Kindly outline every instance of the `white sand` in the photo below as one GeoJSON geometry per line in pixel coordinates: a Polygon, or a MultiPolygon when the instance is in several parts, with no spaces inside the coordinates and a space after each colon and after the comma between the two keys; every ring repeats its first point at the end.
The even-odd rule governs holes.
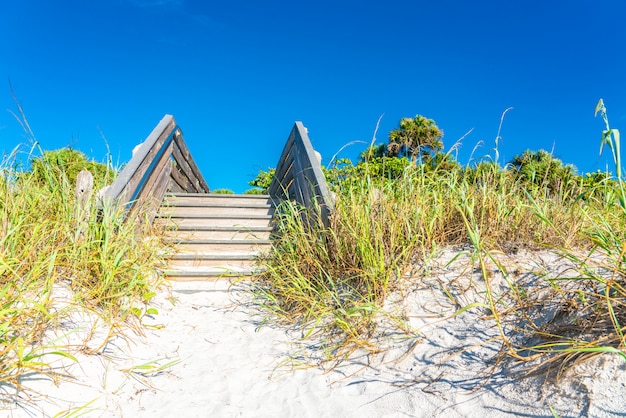
{"type": "MultiPolygon", "coordinates": [[[[115,337],[100,350],[106,331],[98,326],[92,336],[89,331],[95,317],[88,315],[74,315],[74,323],[65,325],[67,329],[78,329],[63,339],[83,346],[83,351],[95,350],[98,354],[88,354],[75,350],[79,363],[55,360],[60,367],[64,363],[74,380],[61,379],[57,385],[48,378],[36,375],[24,376],[23,383],[30,391],[9,397],[11,390],[4,388],[4,403],[0,405],[0,416],[19,417],[47,417],[79,410],[76,416],[105,417],[452,417],[552,416],[549,404],[563,417],[585,416],[602,417],[626,415],[626,364],[617,356],[605,355],[580,366],[557,386],[542,383],[541,378],[520,378],[513,363],[503,364],[487,382],[483,380],[485,370],[500,346],[499,341],[484,343],[499,334],[490,321],[483,318],[479,309],[468,311],[456,318],[443,320],[456,309],[440,289],[440,282],[446,283],[449,290],[467,304],[480,297],[480,292],[456,292],[456,284],[478,275],[462,270],[468,259],[461,257],[448,270],[442,267],[453,254],[447,253],[439,258],[419,280],[413,280],[400,303],[389,302],[389,309],[396,310],[403,305],[411,325],[419,330],[418,339],[408,339],[406,335],[383,327],[377,342],[388,350],[376,356],[358,353],[331,371],[315,367],[293,370],[293,366],[316,358],[315,340],[300,341],[300,331],[284,329],[274,325],[259,326],[262,312],[252,303],[246,282],[230,288],[229,281],[177,283],[157,297],[158,315],[144,321],[155,327],[145,330],[145,336],[115,337]],[[180,361],[159,371],[155,368],[176,360],[180,361]],[[153,365],[153,369],[136,367],[145,364],[153,365]]],[[[545,256],[544,262],[559,269],[554,257],[545,256]]],[[[541,263],[535,260],[524,266],[526,270],[541,263]]]]}

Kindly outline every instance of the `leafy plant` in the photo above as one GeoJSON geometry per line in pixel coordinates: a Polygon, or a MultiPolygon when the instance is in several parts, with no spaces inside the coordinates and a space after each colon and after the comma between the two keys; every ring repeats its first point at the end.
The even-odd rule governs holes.
{"type": "Polygon", "coordinates": [[[33,180],[39,184],[47,184],[53,179],[58,179],[60,182],[62,178],[66,178],[70,185],[75,185],[78,173],[82,170],[89,170],[94,177],[94,186],[96,190],[103,187],[113,180],[114,173],[108,165],[88,160],[85,154],[77,150],[69,148],[65,148],[53,151],[44,151],[42,155],[31,159],[31,169],[28,175],[32,176],[33,180]]]}
{"type": "Polygon", "coordinates": [[[388,155],[393,156],[406,156],[411,158],[414,162],[421,156],[431,152],[435,153],[439,151],[444,147],[441,141],[444,132],[436,125],[435,121],[417,114],[414,118],[402,118],[399,124],[399,128],[390,132],[389,137],[388,155]]]}
{"type": "Polygon", "coordinates": [[[509,166],[513,171],[516,177],[527,184],[527,187],[543,187],[553,192],[556,192],[565,187],[571,187],[575,185],[576,169],[572,164],[565,164],[559,159],[552,156],[552,154],[544,150],[535,151],[527,150],[521,154],[516,156],[509,162],[509,166]]]}
{"type": "Polygon", "coordinates": [[[254,187],[259,188],[265,193],[269,188],[274,177],[275,173],[275,168],[270,168],[266,171],[261,169],[257,175],[253,180],[248,183],[249,185],[254,187]]]}
{"type": "Polygon", "coordinates": [[[234,191],[233,191],[229,189],[223,188],[219,188],[221,189],[216,189],[211,192],[214,194],[234,194],[234,191]]]}
{"type": "Polygon", "coordinates": [[[139,320],[133,312],[149,313],[155,311],[147,306],[161,280],[157,269],[163,262],[164,249],[155,231],[153,238],[137,239],[135,225],[123,222],[123,212],[110,208],[100,211],[92,204],[86,216],[82,239],[77,239],[76,229],[74,184],[69,180],[81,169],[92,169],[102,181],[113,174],[103,165],[88,162],[83,155],[72,150],[61,150],[57,152],[46,152],[33,159],[33,172],[16,171],[12,160],[5,160],[0,167],[0,384],[21,389],[23,373],[52,373],[45,356],[54,355],[73,359],[70,348],[56,345],[47,338],[47,331],[58,326],[73,309],[96,312],[110,325],[112,338],[123,322],[131,326],[139,320]],[[62,287],[72,294],[73,302],[63,310],[54,305],[54,291],[62,287]]]}

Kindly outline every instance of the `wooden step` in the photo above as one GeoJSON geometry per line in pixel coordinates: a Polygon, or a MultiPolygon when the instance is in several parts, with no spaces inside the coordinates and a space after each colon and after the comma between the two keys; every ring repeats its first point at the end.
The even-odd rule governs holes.
{"type": "Polygon", "coordinates": [[[200,281],[213,280],[221,278],[237,278],[248,277],[260,274],[263,270],[256,268],[200,268],[178,269],[166,270],[164,273],[169,280],[176,281],[200,281]]]}
{"type": "Polygon", "coordinates": [[[238,194],[234,195],[220,194],[169,194],[165,197],[163,205],[166,206],[175,206],[196,205],[205,204],[240,205],[271,205],[272,203],[268,195],[246,195],[238,194]]]}
{"type": "Polygon", "coordinates": [[[220,277],[234,277],[251,276],[260,272],[259,257],[271,249],[272,220],[273,208],[268,196],[246,195],[175,194],[167,196],[154,222],[163,228],[165,237],[175,246],[176,253],[168,260],[169,267],[165,274],[170,280],[208,280],[220,277]]]}
{"type": "Polygon", "coordinates": [[[271,242],[268,240],[207,240],[177,240],[172,242],[179,253],[194,253],[217,254],[224,254],[248,252],[257,254],[271,247],[271,242]]]}
{"type": "Polygon", "coordinates": [[[169,226],[176,228],[209,227],[239,227],[243,228],[260,227],[267,227],[272,219],[272,215],[246,215],[242,216],[228,215],[213,215],[209,216],[199,215],[190,215],[183,217],[174,216],[161,218],[157,217],[155,220],[156,225],[169,226]]]}
{"type": "Polygon", "coordinates": [[[186,227],[167,229],[163,232],[166,238],[177,238],[183,240],[193,240],[191,239],[206,240],[214,239],[221,240],[269,240],[273,229],[270,227],[248,227],[250,228],[229,226],[223,227],[186,227]]]}
{"type": "Polygon", "coordinates": [[[272,206],[268,205],[258,206],[260,205],[236,205],[238,206],[215,204],[209,205],[182,205],[161,207],[158,213],[160,217],[184,217],[198,215],[208,216],[217,215],[227,215],[248,216],[252,215],[259,216],[267,215],[271,216],[274,210],[272,206]]]}
{"type": "Polygon", "coordinates": [[[224,268],[253,268],[257,262],[258,255],[247,253],[213,254],[198,254],[178,253],[169,260],[169,264],[171,268],[185,269],[202,267],[205,268],[209,267],[224,268]]]}

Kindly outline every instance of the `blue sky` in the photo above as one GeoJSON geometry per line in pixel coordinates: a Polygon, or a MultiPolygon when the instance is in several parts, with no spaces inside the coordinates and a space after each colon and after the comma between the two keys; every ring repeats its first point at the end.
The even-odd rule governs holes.
{"type": "MultiPolygon", "coordinates": [[[[71,146],[102,162],[109,148],[115,163],[126,163],[134,146],[145,138],[166,112],[174,115],[199,166],[211,188],[227,187],[241,193],[260,168],[274,167],[295,120],[302,120],[325,165],[345,144],[357,140],[370,143],[378,118],[383,115],[377,136],[378,142],[386,142],[388,133],[403,118],[421,114],[434,119],[443,130],[446,150],[472,129],[464,139],[457,159],[466,164],[475,147],[474,158],[491,154],[502,112],[510,107],[501,130],[500,161],[505,162],[526,149],[546,149],[583,172],[606,169],[607,159],[598,157],[600,134],[604,124],[592,115],[599,97],[605,100],[612,126],[626,131],[626,4],[622,0],[592,1],[384,1],[274,1],[124,0],[92,1],[0,0],[0,152],[5,153],[28,140],[9,111],[17,110],[9,90],[9,79],[43,149],[71,146]]],[[[365,143],[346,147],[338,156],[355,159],[365,143]]]]}

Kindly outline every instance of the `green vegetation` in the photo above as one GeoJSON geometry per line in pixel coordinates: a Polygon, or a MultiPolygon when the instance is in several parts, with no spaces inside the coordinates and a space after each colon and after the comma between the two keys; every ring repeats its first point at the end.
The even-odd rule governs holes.
{"type": "MultiPolygon", "coordinates": [[[[410,328],[404,318],[383,310],[389,294],[420,284],[415,266],[423,266],[438,249],[456,245],[470,250],[471,261],[467,271],[480,271],[483,300],[463,305],[452,296],[457,316],[474,309],[483,309],[500,332],[502,355],[533,363],[535,368],[561,368],[580,358],[600,353],[616,353],[626,358],[623,325],[626,321],[626,191],[621,175],[619,130],[611,129],[603,102],[595,109],[605,122],[601,145],[612,150],[618,178],[602,172],[581,175],[546,151],[526,151],[504,167],[490,159],[464,167],[443,151],[442,132],[433,121],[421,116],[403,119],[398,129],[390,132],[388,144],[374,144],[363,152],[357,165],[343,158],[324,170],[335,199],[335,210],[327,227],[316,217],[320,208],[304,208],[288,200],[277,209],[274,248],[263,262],[268,269],[259,276],[256,289],[262,303],[277,319],[302,325],[305,337],[322,336],[328,360],[340,360],[358,348],[377,350],[372,340],[382,319],[389,321],[411,338],[419,339],[419,331],[410,328]],[[560,275],[540,274],[532,284],[520,281],[499,262],[497,255],[525,249],[551,248],[576,266],[560,275]],[[494,266],[509,288],[504,294],[493,282],[494,266]],[[549,309],[553,314],[550,320],[540,322],[538,314],[549,309]]],[[[68,149],[44,153],[32,160],[32,171],[16,170],[15,155],[0,164],[0,384],[20,390],[20,376],[27,372],[51,373],[46,354],[73,358],[69,350],[45,338],[74,310],[89,309],[108,321],[111,337],[154,310],[148,306],[160,281],[157,268],[164,264],[158,230],[138,240],[136,225],[123,223],[123,212],[91,205],[85,217],[77,215],[74,187],[77,172],[88,168],[95,176],[95,189],[112,181],[114,174],[106,165],[91,162],[80,152],[68,149]],[[61,310],[54,303],[57,291],[70,290],[73,300],[61,310]]],[[[251,193],[267,192],[275,171],[269,168],[251,182],[251,193]]]]}
{"type": "Polygon", "coordinates": [[[252,188],[245,191],[244,190],[244,194],[255,195],[259,195],[266,194],[266,190],[264,190],[260,188],[252,188]]]}
{"type": "Polygon", "coordinates": [[[249,185],[259,189],[264,193],[266,193],[270,186],[273,178],[275,174],[275,169],[271,167],[268,171],[260,170],[258,174],[255,179],[254,179],[248,183],[249,185]]]}
{"type": "Polygon", "coordinates": [[[136,326],[141,315],[155,312],[148,305],[159,282],[156,267],[163,263],[157,254],[160,247],[157,238],[137,239],[136,226],[122,222],[122,212],[106,207],[99,212],[96,204],[91,204],[84,215],[77,216],[75,192],[75,177],[80,170],[89,169],[95,176],[95,187],[111,182],[115,174],[105,165],[87,161],[84,155],[75,150],[65,149],[46,153],[32,160],[32,171],[24,172],[16,169],[16,151],[0,165],[0,384],[8,388],[21,389],[21,376],[28,372],[53,373],[43,356],[49,354],[73,358],[68,347],[59,346],[54,341],[50,341],[49,332],[57,328],[69,315],[78,310],[90,310],[103,318],[110,328],[109,338],[119,334],[124,327],[136,326]],[[71,293],[71,301],[59,304],[59,294],[71,293]]]}
{"type": "MultiPolygon", "coordinates": [[[[417,284],[420,279],[413,274],[416,265],[425,263],[437,249],[460,245],[470,249],[472,264],[467,271],[481,271],[484,301],[459,307],[458,315],[470,309],[487,309],[499,331],[503,346],[502,355],[533,363],[538,368],[563,367],[586,355],[613,351],[626,358],[622,324],[626,323],[626,227],[626,201],[623,183],[604,172],[578,176],[573,166],[566,165],[545,151],[527,151],[503,167],[489,159],[463,168],[449,154],[441,153],[440,131],[432,121],[421,117],[402,120],[399,130],[391,132],[389,145],[374,145],[361,154],[361,161],[355,165],[343,159],[325,172],[336,199],[330,226],[303,222],[303,214],[316,216],[316,211],[287,201],[278,211],[278,230],[273,251],[265,262],[268,268],[259,281],[258,292],[265,306],[279,319],[304,326],[305,334],[323,336],[329,359],[340,360],[357,348],[376,349],[371,342],[381,318],[388,318],[411,337],[418,336],[401,318],[393,317],[382,308],[389,293],[417,284]],[[574,263],[574,270],[557,276],[543,275],[533,284],[518,282],[497,259],[497,255],[525,249],[551,249],[574,263]],[[493,269],[494,265],[509,289],[504,295],[492,281],[493,269]],[[430,127],[421,139],[407,135],[419,131],[414,125],[430,127]],[[552,320],[540,321],[541,311],[554,311],[552,320]]],[[[617,172],[621,172],[619,156],[619,133],[609,127],[604,106],[597,108],[607,124],[601,142],[614,152],[617,172]]]]}
{"type": "Polygon", "coordinates": [[[216,194],[236,194],[232,190],[224,188],[219,188],[221,189],[216,189],[211,192],[211,193],[216,194]]]}
{"type": "Polygon", "coordinates": [[[48,184],[49,176],[51,175],[59,179],[66,178],[69,184],[75,184],[78,173],[83,170],[88,170],[94,177],[94,188],[97,190],[110,183],[114,174],[108,165],[89,160],[82,152],[69,148],[60,149],[60,150],[50,151],[44,151],[41,156],[33,158],[31,162],[31,170],[25,175],[33,177],[33,181],[40,185],[48,184]]]}
{"type": "Polygon", "coordinates": [[[417,114],[414,118],[405,118],[401,119],[398,129],[392,130],[389,134],[389,144],[387,149],[389,156],[409,156],[414,162],[419,157],[440,151],[443,147],[441,140],[443,136],[443,131],[437,126],[433,120],[417,114]]]}

